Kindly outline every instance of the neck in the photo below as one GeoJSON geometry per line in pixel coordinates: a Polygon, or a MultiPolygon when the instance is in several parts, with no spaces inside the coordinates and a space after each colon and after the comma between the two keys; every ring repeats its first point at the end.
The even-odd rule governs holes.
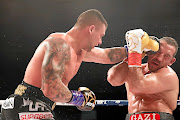
{"type": "Polygon", "coordinates": [[[69,30],[66,34],[66,39],[68,43],[73,48],[76,53],[79,53],[84,47],[84,40],[85,42],[83,35],[83,31],[78,29],[78,28],[73,27],[73,28],[69,30]]]}

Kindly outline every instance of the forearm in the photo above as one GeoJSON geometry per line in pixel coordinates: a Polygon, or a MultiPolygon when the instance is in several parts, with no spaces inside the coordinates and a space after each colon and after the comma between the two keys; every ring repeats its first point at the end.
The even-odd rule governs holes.
{"type": "Polygon", "coordinates": [[[113,66],[113,67],[109,69],[107,75],[108,73],[107,78],[108,82],[113,86],[118,86],[123,85],[126,81],[126,79],[128,71],[128,67],[127,63],[123,62],[122,62],[118,64],[113,66]]]}
{"type": "Polygon", "coordinates": [[[129,67],[127,81],[129,85],[130,91],[134,92],[132,93],[137,93],[141,92],[142,88],[143,88],[144,78],[144,73],[143,75],[141,67],[129,67]]]}
{"type": "Polygon", "coordinates": [[[90,51],[92,52],[88,52],[85,57],[83,61],[90,62],[100,63],[105,64],[114,64],[120,62],[126,57],[127,57],[125,50],[125,48],[123,47],[106,48],[105,49],[96,47],[95,48],[90,51]]]}
{"type": "Polygon", "coordinates": [[[43,88],[41,88],[44,94],[44,95],[50,99],[55,102],[60,102],[65,103],[63,102],[68,102],[70,101],[72,97],[72,93],[71,92],[62,82],[62,81],[57,78],[58,79],[50,80],[43,80],[42,87],[43,88]]]}
{"type": "Polygon", "coordinates": [[[108,52],[105,53],[108,53],[108,58],[112,64],[120,62],[124,60],[127,56],[126,51],[124,47],[119,47],[117,48],[107,48],[104,50],[108,52]]]}

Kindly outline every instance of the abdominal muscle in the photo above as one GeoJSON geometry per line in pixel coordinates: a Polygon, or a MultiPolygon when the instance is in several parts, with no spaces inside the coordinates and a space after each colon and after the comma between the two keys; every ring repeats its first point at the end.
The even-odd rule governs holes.
{"type": "Polygon", "coordinates": [[[168,105],[169,104],[166,104],[165,100],[163,100],[162,96],[159,92],[159,94],[143,95],[134,95],[131,93],[128,94],[132,94],[128,96],[129,101],[127,102],[129,102],[128,109],[129,113],[145,112],[164,112],[172,114],[172,111],[168,105]]]}

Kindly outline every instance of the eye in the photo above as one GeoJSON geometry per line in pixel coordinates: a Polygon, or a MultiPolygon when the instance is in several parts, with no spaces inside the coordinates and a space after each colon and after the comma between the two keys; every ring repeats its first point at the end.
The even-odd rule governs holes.
{"type": "Polygon", "coordinates": [[[165,60],[166,59],[170,59],[171,56],[169,55],[164,55],[165,60]]]}
{"type": "Polygon", "coordinates": [[[161,51],[159,51],[155,54],[160,55],[161,53],[161,51]]]}

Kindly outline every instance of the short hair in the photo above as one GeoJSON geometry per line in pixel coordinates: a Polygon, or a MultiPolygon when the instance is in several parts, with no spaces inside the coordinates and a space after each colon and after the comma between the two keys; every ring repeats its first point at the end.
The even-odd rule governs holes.
{"type": "Polygon", "coordinates": [[[159,40],[163,40],[166,41],[167,44],[174,46],[176,50],[173,56],[175,57],[178,51],[178,44],[176,40],[174,38],[170,37],[163,37],[159,40]]]}
{"type": "Polygon", "coordinates": [[[94,9],[90,9],[86,11],[82,13],[81,13],[77,19],[77,21],[75,25],[76,27],[76,25],[82,27],[93,24],[95,25],[99,25],[100,23],[105,24],[105,25],[107,29],[108,25],[107,22],[103,16],[98,10],[94,9]]]}

